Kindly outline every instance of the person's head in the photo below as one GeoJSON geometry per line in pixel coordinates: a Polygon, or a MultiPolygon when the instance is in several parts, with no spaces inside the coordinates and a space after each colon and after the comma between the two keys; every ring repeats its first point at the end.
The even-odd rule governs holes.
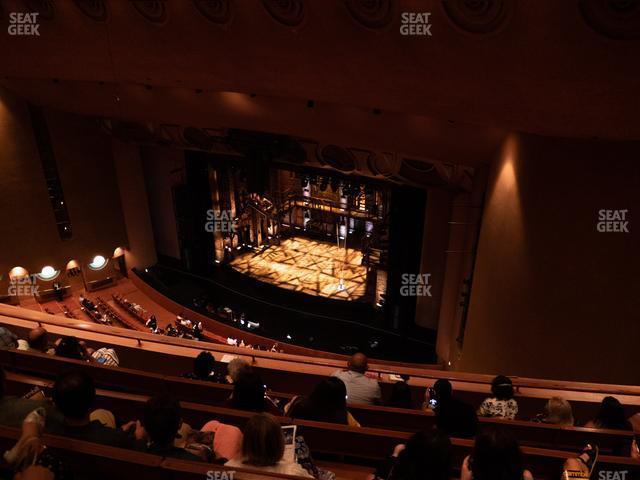
{"type": "Polygon", "coordinates": [[[27,340],[30,348],[36,350],[43,352],[47,349],[47,330],[41,327],[37,327],[32,329],[28,334],[27,340]]]}
{"type": "Polygon", "coordinates": [[[439,404],[445,403],[452,398],[452,385],[448,380],[444,379],[440,379],[435,382],[433,386],[433,390],[435,397],[439,404]]]}
{"type": "Polygon", "coordinates": [[[229,362],[227,366],[228,377],[232,383],[235,383],[243,371],[246,370],[251,369],[251,367],[247,361],[238,357],[236,357],[229,362]]]}
{"type": "Polygon", "coordinates": [[[86,373],[79,371],[75,371],[61,374],[55,382],[53,389],[53,399],[54,403],[60,412],[67,418],[74,420],[82,420],[88,418],[96,394],[93,380],[86,373]]]}
{"type": "Polygon", "coordinates": [[[250,418],[244,428],[243,433],[242,450],[244,459],[243,462],[249,465],[258,466],[274,466],[281,460],[284,454],[284,438],[281,427],[272,415],[265,413],[261,413],[250,418]]]}
{"type": "Polygon", "coordinates": [[[434,430],[427,432],[418,432],[409,439],[404,450],[400,453],[390,476],[390,480],[416,480],[426,478],[430,480],[449,480],[451,476],[452,463],[451,442],[446,434],[438,430],[434,430]]]}
{"type": "Polygon", "coordinates": [[[145,406],[144,414],[142,424],[152,443],[161,446],[168,446],[173,445],[174,440],[181,425],[181,409],[179,401],[171,395],[166,394],[153,397],[148,400],[145,406]]]}
{"type": "Polygon", "coordinates": [[[194,375],[200,379],[208,379],[215,369],[215,357],[209,352],[205,352],[203,351],[195,358],[194,363],[194,375]]]}
{"type": "Polygon", "coordinates": [[[522,480],[524,471],[522,454],[515,438],[505,429],[487,429],[476,437],[470,460],[470,467],[474,480],[522,480]]]}
{"type": "Polygon", "coordinates": [[[600,428],[611,429],[628,429],[629,425],[622,405],[615,397],[607,396],[602,401],[594,423],[600,428]]]}
{"type": "Polygon", "coordinates": [[[14,349],[18,347],[18,340],[16,335],[5,327],[0,327],[0,347],[7,348],[12,348],[14,349]]]}
{"type": "Polygon", "coordinates": [[[368,360],[366,355],[360,352],[353,354],[349,360],[347,364],[348,369],[363,374],[367,371],[368,367],[368,360]]]}
{"type": "Polygon", "coordinates": [[[265,404],[265,398],[266,388],[262,379],[259,374],[252,369],[243,370],[234,384],[234,388],[232,398],[232,406],[237,409],[260,412],[264,410],[265,404]]]}
{"type": "Polygon", "coordinates": [[[55,348],[55,355],[66,358],[79,360],[83,360],[84,356],[82,350],[79,340],[75,337],[71,336],[66,336],[61,338],[55,348]]]}
{"type": "Polygon", "coordinates": [[[329,377],[322,380],[314,389],[310,395],[307,402],[307,417],[313,420],[347,424],[347,407],[346,409],[347,394],[345,385],[342,380],[336,377],[329,377]]]}
{"type": "Polygon", "coordinates": [[[493,380],[491,386],[491,390],[493,395],[499,400],[508,400],[514,398],[514,391],[512,381],[507,377],[503,375],[497,375],[493,380]]]}
{"type": "Polygon", "coordinates": [[[401,381],[394,383],[389,400],[389,406],[399,408],[412,408],[413,404],[411,390],[407,383],[404,381],[401,381]]]}
{"type": "Polygon", "coordinates": [[[559,425],[574,425],[574,419],[571,406],[569,402],[561,397],[551,397],[545,406],[544,417],[544,422],[547,423],[559,425]]]}

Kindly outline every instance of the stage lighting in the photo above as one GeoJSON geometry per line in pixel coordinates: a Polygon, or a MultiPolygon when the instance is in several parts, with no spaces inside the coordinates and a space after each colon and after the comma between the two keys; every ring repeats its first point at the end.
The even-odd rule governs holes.
{"type": "Polygon", "coordinates": [[[290,334],[287,334],[286,337],[288,340],[292,340],[292,338],[290,334]]]}

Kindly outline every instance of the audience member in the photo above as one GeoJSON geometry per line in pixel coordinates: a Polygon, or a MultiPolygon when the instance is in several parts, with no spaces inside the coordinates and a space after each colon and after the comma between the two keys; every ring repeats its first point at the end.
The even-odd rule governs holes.
{"type": "Polygon", "coordinates": [[[18,339],[16,335],[12,332],[6,328],[0,326],[0,348],[8,348],[13,349],[18,348],[18,339]]]}
{"type": "Polygon", "coordinates": [[[116,367],[119,366],[119,359],[114,349],[110,348],[103,347],[91,353],[91,357],[98,363],[107,366],[112,366],[116,367]]]}
{"type": "Polygon", "coordinates": [[[230,407],[246,411],[261,412],[267,412],[276,415],[280,415],[281,413],[277,406],[266,396],[266,386],[260,376],[252,369],[247,369],[242,371],[234,385],[234,389],[229,402],[230,407]]]}
{"type": "Polygon", "coordinates": [[[311,394],[307,397],[299,396],[294,398],[285,408],[285,413],[292,418],[296,418],[355,426],[360,426],[347,409],[346,400],[346,388],[343,382],[337,377],[330,377],[323,380],[316,386],[311,394]]]}
{"type": "Polygon", "coordinates": [[[41,327],[37,327],[29,331],[28,335],[26,340],[18,339],[18,349],[28,351],[38,352],[43,353],[47,353],[49,348],[48,345],[48,334],[47,330],[41,327]]]}
{"type": "Polygon", "coordinates": [[[413,402],[411,390],[409,386],[406,381],[398,381],[393,385],[391,393],[388,404],[388,406],[398,408],[404,408],[409,409],[413,408],[413,402]]]}
{"type": "Polygon", "coordinates": [[[187,378],[198,380],[217,382],[221,380],[216,371],[216,361],[214,356],[210,352],[202,351],[194,360],[193,371],[182,375],[187,378]]]}
{"type": "Polygon", "coordinates": [[[436,416],[436,424],[439,429],[453,437],[471,438],[475,436],[477,431],[478,423],[476,412],[472,406],[454,397],[451,383],[445,379],[439,379],[434,384],[433,388],[427,390],[428,402],[436,416]]]}
{"type": "Polygon", "coordinates": [[[381,392],[380,387],[377,381],[364,375],[368,369],[368,358],[362,353],[355,353],[349,360],[347,366],[347,370],[336,371],[331,375],[343,381],[346,387],[347,393],[347,403],[372,405],[373,404],[380,404],[381,396],[381,392]]]}
{"type": "Polygon", "coordinates": [[[603,429],[626,430],[632,430],[631,423],[627,420],[623,406],[615,397],[607,396],[602,401],[598,412],[595,418],[585,424],[585,427],[603,429]]]}
{"type": "Polygon", "coordinates": [[[180,401],[169,395],[160,395],[149,399],[145,406],[142,424],[143,431],[137,427],[136,435],[136,439],[147,440],[146,452],[162,456],[185,460],[200,461],[201,457],[197,456],[182,448],[177,448],[174,444],[178,431],[182,424],[180,401]]]}
{"type": "Polygon", "coordinates": [[[306,477],[313,477],[300,465],[294,461],[288,461],[283,459],[285,448],[284,438],[281,427],[273,416],[269,414],[262,413],[254,416],[247,422],[243,431],[242,454],[241,458],[229,461],[224,465],[228,467],[245,468],[254,468],[261,471],[306,477]]]}
{"type": "Polygon", "coordinates": [[[222,423],[214,420],[206,423],[201,430],[203,432],[212,432],[214,436],[213,439],[213,450],[216,458],[231,460],[241,456],[242,448],[242,440],[243,438],[241,430],[235,426],[222,423]]]}
{"type": "Polygon", "coordinates": [[[518,404],[514,397],[514,391],[512,382],[507,376],[499,375],[493,379],[491,389],[493,396],[484,400],[478,410],[478,415],[485,417],[496,417],[511,420],[515,418],[518,412],[518,404]]]}
{"type": "Polygon", "coordinates": [[[573,426],[575,422],[574,421],[571,404],[566,400],[560,397],[553,397],[548,400],[545,406],[543,414],[538,419],[543,423],[553,424],[563,426],[573,426]]]}
{"type": "Polygon", "coordinates": [[[590,479],[598,457],[598,448],[587,445],[586,447],[580,455],[574,458],[569,458],[564,462],[562,479],[590,479]]]}
{"type": "Polygon", "coordinates": [[[243,371],[251,368],[250,364],[245,360],[241,358],[237,357],[231,360],[227,365],[227,374],[226,379],[228,383],[235,383],[243,371]]]}
{"type": "Polygon", "coordinates": [[[45,405],[44,401],[29,400],[5,395],[5,388],[6,378],[4,370],[0,366],[0,425],[16,427],[20,426],[27,415],[34,410],[45,405]]]}
{"type": "Polygon", "coordinates": [[[97,420],[91,420],[90,415],[96,392],[93,381],[85,372],[75,371],[60,375],[54,384],[52,398],[59,414],[47,419],[47,430],[54,434],[70,437],[86,441],[124,448],[133,448],[133,440],[120,430],[107,427],[97,420]]]}
{"type": "Polygon", "coordinates": [[[409,439],[406,445],[401,444],[396,447],[392,455],[385,460],[383,464],[378,467],[375,474],[375,479],[394,480],[419,480],[423,479],[436,480],[449,480],[452,475],[452,460],[451,443],[448,436],[443,432],[436,429],[429,432],[418,432],[409,439]]]}
{"type": "Polygon", "coordinates": [[[83,360],[91,362],[98,362],[92,356],[90,350],[87,348],[85,343],[72,336],[66,336],[60,338],[56,341],[54,349],[55,351],[55,355],[60,357],[77,360],[83,360]]]}
{"type": "Polygon", "coordinates": [[[476,437],[475,443],[471,454],[464,459],[461,471],[460,480],[533,480],[531,473],[524,469],[522,453],[515,438],[506,429],[488,429],[476,437]]]}

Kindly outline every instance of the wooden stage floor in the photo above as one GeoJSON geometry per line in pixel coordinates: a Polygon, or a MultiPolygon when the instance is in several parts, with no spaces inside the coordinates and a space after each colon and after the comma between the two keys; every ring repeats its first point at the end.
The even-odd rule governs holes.
{"type": "Polygon", "coordinates": [[[362,264],[362,253],[358,250],[341,248],[334,244],[303,238],[290,238],[282,241],[280,245],[272,246],[259,252],[249,252],[241,254],[230,263],[231,267],[240,272],[262,281],[287,289],[324,297],[351,301],[359,299],[365,295],[367,269],[362,264]]]}

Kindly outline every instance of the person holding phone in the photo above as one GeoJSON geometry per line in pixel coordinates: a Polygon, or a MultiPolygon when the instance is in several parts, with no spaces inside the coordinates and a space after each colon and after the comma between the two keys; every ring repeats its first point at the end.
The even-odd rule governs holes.
{"type": "Polygon", "coordinates": [[[445,379],[438,379],[433,386],[428,388],[426,394],[425,403],[422,409],[431,410],[436,414],[436,425],[442,431],[453,437],[460,438],[470,438],[474,437],[477,431],[478,422],[475,410],[472,406],[454,397],[451,383],[445,379]]]}

